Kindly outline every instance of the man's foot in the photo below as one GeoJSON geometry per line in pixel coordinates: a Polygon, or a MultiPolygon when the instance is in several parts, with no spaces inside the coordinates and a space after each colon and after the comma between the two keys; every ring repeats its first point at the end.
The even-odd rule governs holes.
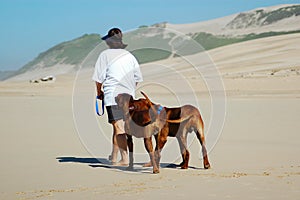
{"type": "Polygon", "coordinates": [[[151,160],[150,162],[143,164],[143,167],[152,167],[152,165],[151,160]]]}
{"type": "Polygon", "coordinates": [[[117,162],[112,162],[112,165],[115,166],[128,166],[129,164],[129,163],[124,161],[121,161],[117,162]]]}
{"type": "Polygon", "coordinates": [[[110,161],[112,165],[116,165],[118,163],[116,157],[114,160],[111,154],[110,156],[109,154],[108,159],[110,161]]]}

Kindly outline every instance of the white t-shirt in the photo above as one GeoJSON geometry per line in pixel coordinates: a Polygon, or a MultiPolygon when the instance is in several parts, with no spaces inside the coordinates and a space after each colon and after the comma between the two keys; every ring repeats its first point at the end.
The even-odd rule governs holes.
{"type": "Polygon", "coordinates": [[[131,53],[124,49],[107,49],[102,52],[99,56],[97,61],[95,65],[95,69],[93,79],[95,81],[103,84],[104,98],[104,102],[106,106],[116,105],[115,98],[118,94],[125,93],[135,96],[136,83],[144,81],[141,74],[139,65],[136,59],[131,53]]]}

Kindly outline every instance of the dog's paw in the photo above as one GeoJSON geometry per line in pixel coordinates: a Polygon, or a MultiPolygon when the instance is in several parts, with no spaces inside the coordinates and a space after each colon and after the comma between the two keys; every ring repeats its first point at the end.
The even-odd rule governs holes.
{"type": "Polygon", "coordinates": [[[182,167],[185,163],[183,160],[179,165],[179,167],[182,167]]]}
{"type": "Polygon", "coordinates": [[[205,164],[204,167],[206,169],[210,169],[211,168],[210,164],[205,164]]]}
{"type": "Polygon", "coordinates": [[[181,169],[188,169],[188,165],[183,165],[182,164],[181,169]]]}

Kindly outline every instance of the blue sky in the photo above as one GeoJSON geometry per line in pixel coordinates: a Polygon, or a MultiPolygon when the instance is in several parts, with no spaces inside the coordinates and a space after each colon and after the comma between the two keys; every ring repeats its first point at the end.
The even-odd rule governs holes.
{"type": "Polygon", "coordinates": [[[93,33],[106,34],[107,30],[113,27],[119,27],[124,31],[128,31],[136,28],[142,25],[151,25],[159,22],[182,23],[189,23],[203,21],[257,8],[281,4],[300,3],[300,0],[150,0],[115,0],[111,1],[107,0],[0,0],[0,70],[15,70],[20,68],[28,62],[34,59],[40,53],[59,43],[76,38],[86,33],[93,33]]]}

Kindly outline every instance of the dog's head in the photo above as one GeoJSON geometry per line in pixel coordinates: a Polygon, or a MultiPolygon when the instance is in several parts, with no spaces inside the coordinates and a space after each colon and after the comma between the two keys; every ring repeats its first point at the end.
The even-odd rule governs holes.
{"type": "Polygon", "coordinates": [[[123,110],[125,117],[125,122],[126,120],[130,120],[132,121],[136,124],[140,126],[145,126],[151,123],[151,118],[149,113],[150,107],[148,100],[140,98],[141,99],[134,100],[132,96],[124,93],[125,94],[119,94],[115,99],[116,102],[119,107],[123,110]]]}
{"type": "Polygon", "coordinates": [[[122,109],[125,114],[126,112],[127,114],[128,110],[130,110],[129,106],[130,102],[134,101],[133,100],[133,97],[130,95],[126,93],[121,93],[123,94],[119,94],[116,98],[115,96],[115,100],[118,106],[122,109]]]}

